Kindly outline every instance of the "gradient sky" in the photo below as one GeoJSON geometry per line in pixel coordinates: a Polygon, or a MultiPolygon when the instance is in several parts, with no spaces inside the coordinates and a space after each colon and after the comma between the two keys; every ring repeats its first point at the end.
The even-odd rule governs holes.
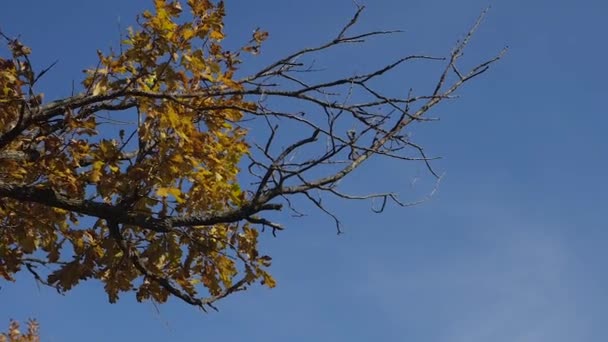
{"type": "MultiPolygon", "coordinates": [[[[412,135],[431,154],[445,157],[435,166],[446,175],[437,194],[429,201],[414,208],[389,208],[383,215],[372,214],[367,203],[329,202],[345,224],[346,234],[337,237],[331,220],[312,210],[306,218],[285,220],[288,230],[264,241],[264,247],[274,258],[273,272],[279,285],[272,291],[258,286],[220,302],[218,313],[205,314],[176,300],[156,308],[151,303],[139,304],[128,294],[116,305],[109,305],[100,283],[88,282],[64,296],[38,286],[24,274],[16,284],[2,282],[0,292],[0,326],[6,325],[10,317],[23,321],[32,316],[40,320],[44,342],[117,341],[340,341],[559,342],[608,340],[608,256],[605,212],[608,203],[606,118],[608,33],[608,2],[597,0],[497,0],[465,56],[465,63],[473,63],[494,54],[507,44],[511,48],[503,61],[461,90],[461,98],[431,113],[442,121],[413,128],[412,135]]],[[[10,35],[20,34],[23,41],[34,49],[33,60],[41,67],[60,60],[42,84],[48,99],[69,94],[72,80],[81,80],[81,70],[96,64],[96,50],[117,44],[120,27],[132,26],[134,15],[150,5],[151,1],[44,1],[20,0],[3,3],[0,13],[0,28],[10,35]]],[[[346,50],[320,60],[327,67],[354,73],[408,53],[446,54],[489,2],[477,0],[369,0],[359,29],[404,29],[405,33],[353,50],[346,50]]],[[[271,32],[262,55],[248,62],[252,68],[300,47],[311,45],[332,37],[355,10],[351,0],[259,1],[227,0],[227,44],[239,45],[258,25],[271,32]]],[[[398,190],[406,200],[419,198],[429,191],[429,176],[422,165],[391,162],[375,159],[344,183],[346,191],[398,190]]],[[[411,74],[385,78],[384,89],[398,92],[429,81],[415,69],[411,74]]]]}

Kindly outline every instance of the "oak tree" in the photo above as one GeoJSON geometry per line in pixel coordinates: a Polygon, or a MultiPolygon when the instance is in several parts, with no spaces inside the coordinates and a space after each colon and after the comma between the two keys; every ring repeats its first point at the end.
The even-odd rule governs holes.
{"type": "Polygon", "coordinates": [[[206,0],[171,1],[154,0],[152,10],[141,13],[134,28],[129,29],[118,49],[98,53],[98,64],[85,71],[80,87],[69,98],[45,99],[37,84],[53,66],[37,71],[30,60],[35,56],[24,43],[5,32],[0,33],[11,53],[0,58],[0,278],[11,282],[18,271],[28,271],[37,281],[65,293],[84,280],[93,279],[103,283],[110,302],[116,302],[122,292],[133,292],[139,301],[151,300],[161,303],[173,296],[202,309],[213,308],[216,301],[258,282],[272,288],[276,283],[268,271],[272,259],[258,249],[258,237],[265,231],[275,233],[284,227],[270,218],[268,211],[298,210],[291,199],[299,195],[333,218],[340,231],[339,219],[320,201],[323,195],[346,199],[376,199],[379,212],[389,203],[405,206],[393,192],[356,196],[343,192],[338,183],[374,156],[423,163],[435,174],[423,149],[410,139],[405,129],[428,118],[424,115],[442,101],[452,98],[459,87],[487,70],[503,52],[464,71],[457,65],[482,16],[446,57],[419,55],[404,56],[373,70],[320,82],[307,58],[340,46],[363,43],[367,39],[394,33],[390,31],[351,33],[364,8],[359,6],[350,20],[324,43],[296,51],[244,76],[238,71],[240,65],[261,52],[268,33],[255,29],[250,41],[232,52],[223,46],[225,3],[206,0]],[[374,88],[382,76],[407,63],[435,63],[439,66],[434,87],[424,95],[405,88],[402,97],[391,97],[374,88]]]}

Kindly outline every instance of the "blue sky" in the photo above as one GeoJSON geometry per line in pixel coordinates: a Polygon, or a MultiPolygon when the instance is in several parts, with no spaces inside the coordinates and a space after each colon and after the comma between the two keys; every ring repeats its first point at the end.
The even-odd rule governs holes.
{"type": "MultiPolygon", "coordinates": [[[[452,342],[513,341],[606,341],[608,291],[605,208],[608,203],[606,119],[607,72],[605,65],[608,6],[604,1],[516,0],[491,2],[492,9],[464,58],[469,64],[492,55],[508,44],[509,54],[487,74],[462,88],[460,99],[438,108],[433,114],[442,121],[414,128],[411,134],[433,154],[445,157],[436,166],[447,173],[434,199],[414,208],[391,208],[381,215],[372,214],[367,203],[331,202],[346,227],[346,234],[337,237],[331,220],[313,211],[306,218],[284,221],[290,229],[263,243],[274,259],[273,272],[279,283],[275,290],[258,287],[220,302],[220,312],[205,315],[175,300],[157,308],[126,296],[117,304],[109,305],[100,285],[89,281],[63,297],[37,285],[25,275],[15,284],[3,283],[0,292],[0,325],[11,317],[21,320],[34,317],[41,321],[43,341],[196,341],[203,340],[242,341],[448,341],[452,342]]],[[[67,1],[55,2],[23,0],[6,3],[0,13],[0,28],[10,35],[22,34],[22,40],[34,49],[34,61],[42,66],[60,60],[43,84],[48,99],[69,94],[72,80],[79,82],[82,70],[96,63],[96,51],[118,42],[118,22],[125,28],[133,23],[133,16],[151,3],[147,1],[67,1]]],[[[358,50],[340,51],[321,60],[326,67],[353,73],[405,54],[416,53],[445,54],[470,25],[488,1],[410,0],[369,0],[359,29],[402,29],[406,32],[358,50]]],[[[355,10],[351,0],[312,0],[301,2],[260,0],[255,2],[227,0],[227,44],[239,44],[259,25],[271,33],[261,56],[249,62],[252,68],[298,47],[310,45],[331,37],[355,10]]],[[[421,165],[374,160],[344,183],[345,188],[354,192],[370,189],[399,190],[405,200],[425,195],[428,176],[421,165]]],[[[415,69],[410,77],[388,77],[382,86],[390,93],[427,81],[415,69]]]]}

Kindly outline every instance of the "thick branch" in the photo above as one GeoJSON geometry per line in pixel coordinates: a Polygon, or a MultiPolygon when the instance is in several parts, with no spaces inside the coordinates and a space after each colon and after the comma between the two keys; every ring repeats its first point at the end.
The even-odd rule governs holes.
{"type": "Polygon", "coordinates": [[[37,203],[48,206],[62,209],[89,216],[113,220],[118,223],[138,226],[143,228],[162,233],[171,231],[174,227],[189,226],[209,226],[222,223],[232,223],[241,221],[259,212],[269,210],[280,210],[283,205],[269,203],[257,204],[249,203],[239,208],[208,216],[171,216],[163,218],[157,218],[150,215],[130,211],[122,206],[87,200],[69,198],[50,189],[40,188],[33,186],[19,186],[0,184],[0,197],[6,197],[21,201],[37,203]]]}

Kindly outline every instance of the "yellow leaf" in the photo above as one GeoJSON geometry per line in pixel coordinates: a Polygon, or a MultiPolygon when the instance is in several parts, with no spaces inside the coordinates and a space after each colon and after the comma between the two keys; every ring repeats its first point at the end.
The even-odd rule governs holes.
{"type": "Polygon", "coordinates": [[[261,31],[258,29],[254,32],[253,37],[253,38],[258,44],[262,42],[266,39],[267,39],[269,35],[268,32],[262,31],[261,31]]]}
{"type": "Polygon", "coordinates": [[[156,192],[157,196],[163,197],[167,197],[169,193],[169,189],[171,188],[161,187],[159,188],[158,188],[156,192]]]}
{"type": "Polygon", "coordinates": [[[222,40],[224,38],[224,34],[222,32],[218,31],[212,31],[210,34],[210,38],[216,40],[222,40]]]}
{"type": "Polygon", "coordinates": [[[97,161],[93,163],[93,164],[91,172],[89,175],[89,181],[95,183],[99,182],[101,178],[102,174],[102,169],[104,165],[104,161],[97,161]]]}
{"type": "Polygon", "coordinates": [[[97,82],[99,83],[95,83],[92,90],[92,95],[95,96],[100,94],[105,91],[105,87],[102,86],[101,83],[97,82]]]}
{"type": "Polygon", "coordinates": [[[196,33],[193,29],[189,28],[183,29],[182,36],[184,40],[189,40],[195,36],[196,34],[196,33]]]}
{"type": "Polygon", "coordinates": [[[263,272],[262,276],[263,278],[263,284],[270,288],[274,288],[276,285],[276,281],[271,275],[266,272],[263,272]]]}
{"type": "Polygon", "coordinates": [[[178,202],[179,203],[183,203],[184,201],[182,194],[181,189],[177,188],[167,187],[159,187],[156,192],[157,196],[164,197],[166,197],[170,195],[174,197],[178,202]]]}

